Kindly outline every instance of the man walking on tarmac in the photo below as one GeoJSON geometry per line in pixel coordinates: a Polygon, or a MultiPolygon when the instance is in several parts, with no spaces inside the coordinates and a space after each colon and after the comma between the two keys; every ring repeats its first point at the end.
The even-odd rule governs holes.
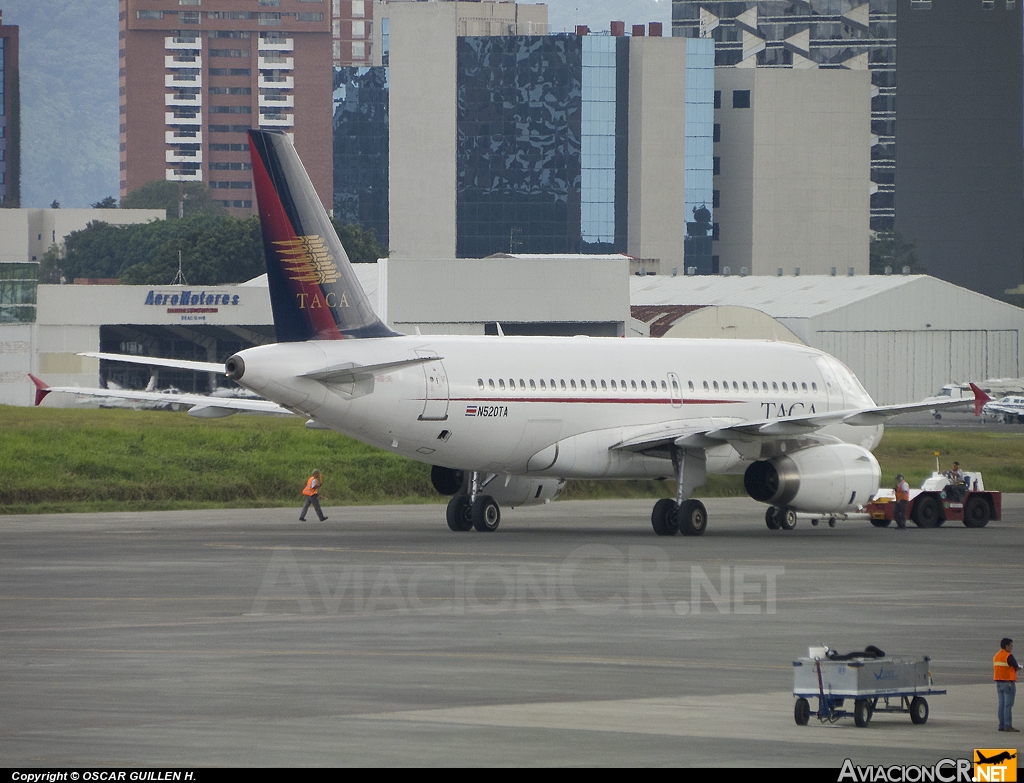
{"type": "Polygon", "coordinates": [[[1008,638],[1003,638],[1000,643],[1000,651],[996,653],[993,660],[994,666],[994,679],[997,684],[999,731],[1019,733],[1018,729],[1014,728],[1012,724],[1012,708],[1015,696],[1017,672],[1021,667],[1012,654],[1013,640],[1008,638]]]}
{"type": "Polygon", "coordinates": [[[906,511],[909,499],[909,485],[905,480],[902,474],[896,475],[895,496],[894,519],[898,529],[904,529],[906,526],[906,511]]]}
{"type": "Polygon", "coordinates": [[[322,475],[320,470],[316,469],[309,478],[302,494],[307,497],[300,513],[299,521],[305,521],[306,512],[311,504],[312,504],[321,522],[326,521],[328,518],[322,513],[319,501],[318,495],[322,482],[322,475]]]}

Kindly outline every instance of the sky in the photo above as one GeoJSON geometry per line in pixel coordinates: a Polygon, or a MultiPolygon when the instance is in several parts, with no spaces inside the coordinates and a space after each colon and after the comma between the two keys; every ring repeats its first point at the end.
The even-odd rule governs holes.
{"type": "MultiPolygon", "coordinates": [[[[119,196],[118,79],[118,0],[0,0],[4,23],[19,25],[22,110],[22,207],[46,207],[56,200],[65,208],[88,207],[108,196],[119,196]]],[[[666,35],[670,34],[671,0],[551,0],[548,4],[551,31],[572,31],[577,24],[586,24],[594,31],[607,31],[611,20],[625,21],[628,30],[631,25],[661,20],[666,35]]]]}

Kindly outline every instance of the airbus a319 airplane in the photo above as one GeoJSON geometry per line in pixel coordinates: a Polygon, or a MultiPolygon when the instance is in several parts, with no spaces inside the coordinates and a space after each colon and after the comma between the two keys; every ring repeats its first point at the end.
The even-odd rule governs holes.
{"type": "MultiPolygon", "coordinates": [[[[432,466],[433,485],[450,499],[446,517],[452,531],[494,531],[500,525],[501,507],[546,503],[558,495],[567,479],[643,479],[675,477],[675,496],[655,503],[651,522],[658,535],[702,535],[708,523],[705,505],[689,496],[710,474],[743,473],[746,491],[767,505],[766,522],[770,529],[793,529],[798,511],[833,516],[856,510],[879,489],[880,468],[871,451],[881,440],[884,420],[900,413],[933,409],[937,403],[876,406],[852,372],[834,357],[813,348],[787,343],[745,340],[406,335],[393,332],[374,313],[289,138],[283,132],[251,130],[249,136],[277,343],[242,350],[221,365],[191,362],[193,369],[222,370],[240,385],[319,425],[432,466]]],[[[221,400],[201,404],[222,410],[249,409],[245,401],[221,400]]],[[[152,364],[143,357],[118,357],[152,364]]]]}

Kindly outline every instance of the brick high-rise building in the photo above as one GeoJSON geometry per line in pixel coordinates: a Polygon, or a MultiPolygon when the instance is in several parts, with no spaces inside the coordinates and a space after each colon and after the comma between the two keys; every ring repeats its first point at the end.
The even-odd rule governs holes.
{"type": "Polygon", "coordinates": [[[19,77],[19,28],[15,25],[4,25],[0,10],[0,207],[20,207],[20,100],[19,77]]]}
{"type": "Polygon", "coordinates": [[[374,0],[329,0],[331,5],[331,21],[333,60],[335,66],[367,66],[371,64],[371,49],[373,37],[372,33],[374,21],[374,0]]]}
{"type": "Polygon", "coordinates": [[[246,131],[253,127],[288,131],[325,206],[332,204],[332,67],[331,0],[120,0],[120,192],[122,196],[153,180],[204,182],[236,217],[254,213],[255,203],[246,131]]]}

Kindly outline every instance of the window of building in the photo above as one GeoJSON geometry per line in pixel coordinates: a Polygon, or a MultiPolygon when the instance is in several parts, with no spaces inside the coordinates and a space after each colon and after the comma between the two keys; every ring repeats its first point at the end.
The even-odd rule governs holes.
{"type": "Polygon", "coordinates": [[[352,41],[352,59],[365,59],[365,41],[352,41]]]}
{"type": "Polygon", "coordinates": [[[721,109],[721,90],[714,90],[714,109],[721,109]]]}
{"type": "Polygon", "coordinates": [[[712,200],[713,208],[716,209],[720,207],[720,190],[713,190],[712,195],[712,200]]]}
{"type": "Polygon", "coordinates": [[[751,105],[750,100],[751,98],[749,90],[733,90],[733,108],[750,108],[751,105]]]}
{"type": "Polygon", "coordinates": [[[351,14],[353,18],[361,18],[365,17],[365,0],[352,0],[351,7],[351,14]]]}
{"type": "Polygon", "coordinates": [[[297,21],[302,22],[322,22],[324,19],[324,14],[319,12],[297,12],[295,15],[297,21]]]}
{"type": "Polygon", "coordinates": [[[714,123],[713,128],[713,142],[717,143],[721,141],[721,125],[718,123],[714,123]]]}
{"type": "Polygon", "coordinates": [[[720,157],[714,155],[713,160],[713,175],[720,175],[720,157]]]}
{"type": "Polygon", "coordinates": [[[355,39],[365,38],[366,32],[365,28],[366,26],[364,21],[352,21],[352,38],[355,39]]]}
{"type": "Polygon", "coordinates": [[[137,10],[137,19],[163,19],[164,12],[156,10],[137,10]]]}
{"type": "Polygon", "coordinates": [[[712,229],[712,240],[717,242],[720,238],[720,225],[718,222],[714,222],[712,229]]]}

